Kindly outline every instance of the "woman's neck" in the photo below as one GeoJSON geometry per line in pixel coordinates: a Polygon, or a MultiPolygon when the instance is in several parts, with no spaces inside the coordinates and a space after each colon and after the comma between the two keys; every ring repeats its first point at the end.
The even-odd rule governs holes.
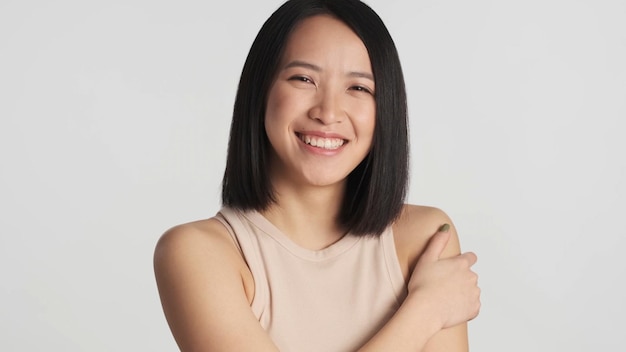
{"type": "Polygon", "coordinates": [[[339,225],[338,218],[345,188],[344,183],[332,185],[323,187],[312,186],[308,187],[289,187],[282,185],[275,185],[275,192],[276,202],[267,209],[261,213],[286,235],[299,245],[307,249],[317,250],[327,247],[341,239],[347,231],[339,225]]]}

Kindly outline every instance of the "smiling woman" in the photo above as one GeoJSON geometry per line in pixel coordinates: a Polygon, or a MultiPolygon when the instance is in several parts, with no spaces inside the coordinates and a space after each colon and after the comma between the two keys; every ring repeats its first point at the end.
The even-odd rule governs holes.
{"type": "Polygon", "coordinates": [[[477,257],[472,253],[460,254],[458,238],[449,218],[439,209],[404,204],[408,165],[406,98],[401,68],[395,46],[381,19],[366,5],[355,0],[289,0],[266,21],[252,46],[242,74],[235,105],[222,192],[223,209],[212,219],[176,226],[163,235],[155,250],[155,271],[164,312],[177,343],[183,351],[463,351],[468,349],[466,322],[477,315],[480,305],[476,274],[470,270],[477,257]]]}
{"type": "MultiPolygon", "coordinates": [[[[358,42],[352,42],[352,48],[365,49],[368,63],[359,63],[360,68],[327,67],[326,70],[342,70],[350,76],[368,76],[373,79],[368,84],[376,84],[375,107],[375,129],[371,148],[367,156],[348,176],[345,194],[340,201],[339,221],[356,234],[381,233],[401,211],[406,191],[408,170],[408,141],[406,95],[402,70],[394,43],[385,26],[375,12],[361,2],[315,1],[288,1],[266,21],[253,43],[243,70],[236,99],[231,128],[231,137],[222,194],[223,204],[243,209],[266,209],[275,199],[274,185],[270,178],[270,152],[265,127],[269,93],[282,69],[299,63],[319,71],[322,67],[302,57],[287,58],[289,50],[302,50],[315,43],[308,37],[314,29],[298,28],[304,20],[319,16],[333,17],[351,30],[349,34],[343,31],[343,38],[358,38],[358,42]],[[309,32],[304,42],[293,40],[287,45],[294,31],[305,31],[309,32]],[[246,154],[251,158],[240,158],[246,154]]],[[[316,45],[330,46],[324,40],[337,44],[334,38],[337,34],[317,25],[314,30],[324,31],[327,37],[317,36],[316,45]]],[[[333,51],[318,51],[314,57],[328,56],[327,60],[340,53],[333,51]]],[[[308,50],[309,55],[315,50],[308,50]]]]}
{"type": "Polygon", "coordinates": [[[366,156],[371,146],[375,122],[374,82],[367,50],[356,34],[342,22],[329,16],[315,16],[303,21],[294,31],[287,42],[277,76],[269,92],[265,120],[265,129],[272,148],[270,156],[270,168],[274,187],[277,192],[283,194],[279,189],[286,184],[298,184],[298,188],[309,185],[343,187],[348,175],[366,156]]]}

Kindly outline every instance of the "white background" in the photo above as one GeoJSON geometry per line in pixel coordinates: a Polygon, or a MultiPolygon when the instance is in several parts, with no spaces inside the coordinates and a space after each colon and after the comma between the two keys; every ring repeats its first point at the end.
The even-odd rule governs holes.
{"type": "MultiPolygon", "coordinates": [[[[152,250],[161,233],[175,224],[212,216],[219,208],[219,194],[234,94],[246,53],[261,24],[282,1],[272,0],[239,2],[110,0],[106,1],[1,1],[0,8],[0,351],[172,351],[176,349],[161,310],[152,271],[152,250]]],[[[370,0],[394,37],[403,62],[410,104],[412,164],[410,202],[442,207],[456,222],[464,249],[478,252],[483,311],[470,325],[472,351],[618,351],[626,344],[625,263],[626,162],[624,137],[626,112],[626,3],[622,1],[486,1],[410,1],[370,0]]]]}

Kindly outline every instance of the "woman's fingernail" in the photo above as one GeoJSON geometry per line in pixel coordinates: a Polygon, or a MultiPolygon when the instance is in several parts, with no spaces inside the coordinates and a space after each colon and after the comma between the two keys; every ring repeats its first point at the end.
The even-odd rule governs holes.
{"type": "Polygon", "coordinates": [[[450,225],[447,223],[443,224],[438,230],[438,232],[446,232],[450,229],[450,225]]]}

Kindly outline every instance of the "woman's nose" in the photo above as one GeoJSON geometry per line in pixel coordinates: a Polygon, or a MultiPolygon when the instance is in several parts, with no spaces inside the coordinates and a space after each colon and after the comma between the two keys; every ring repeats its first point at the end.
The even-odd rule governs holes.
{"type": "Polygon", "coordinates": [[[330,124],[342,122],[344,116],[344,112],[341,106],[341,98],[335,93],[328,91],[321,94],[314,105],[309,111],[309,117],[319,121],[324,124],[330,124]]]}

